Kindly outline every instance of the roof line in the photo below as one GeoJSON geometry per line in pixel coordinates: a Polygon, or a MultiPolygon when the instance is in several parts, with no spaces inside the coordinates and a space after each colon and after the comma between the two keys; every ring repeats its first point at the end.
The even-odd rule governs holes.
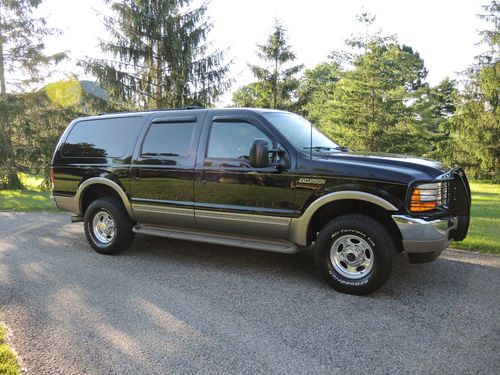
{"type": "Polygon", "coordinates": [[[191,110],[204,109],[204,107],[198,106],[187,106],[185,107],[174,108],[164,109],[160,109],[140,110],[127,111],[111,112],[103,112],[98,114],[98,116],[103,115],[120,114],[135,113],[139,113],[160,112],[168,111],[181,110],[191,110]]]}

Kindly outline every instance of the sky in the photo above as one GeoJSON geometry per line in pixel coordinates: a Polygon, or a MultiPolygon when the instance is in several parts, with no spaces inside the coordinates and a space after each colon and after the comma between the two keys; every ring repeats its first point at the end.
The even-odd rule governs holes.
{"type": "MultiPolygon", "coordinates": [[[[417,1],[397,0],[309,0],[305,1],[287,0],[212,0],[208,9],[208,15],[214,24],[209,39],[215,48],[226,50],[227,59],[232,61],[231,76],[235,79],[232,90],[253,80],[246,63],[260,63],[256,57],[257,43],[263,44],[272,30],[274,19],[279,18],[287,30],[289,43],[297,56],[297,63],[303,63],[307,69],[327,60],[330,51],[343,49],[345,39],[364,30],[355,20],[356,15],[366,11],[376,16],[376,28],[382,29],[384,35],[396,34],[400,42],[409,45],[421,55],[429,72],[428,80],[433,86],[446,77],[459,78],[458,73],[464,70],[473,62],[473,58],[481,52],[481,47],[476,45],[479,39],[477,31],[483,26],[477,15],[485,1],[477,0],[421,0],[417,1]]],[[[98,38],[106,38],[107,34],[97,12],[110,13],[103,0],[45,0],[38,12],[48,17],[48,26],[60,29],[62,34],[48,39],[46,44],[48,52],[68,51],[70,59],[57,68],[51,80],[63,78],[71,73],[77,73],[80,79],[89,79],[75,64],[78,60],[90,57],[100,57],[101,53],[98,47],[98,38]]],[[[231,93],[220,99],[220,104],[230,104],[231,93]]]]}

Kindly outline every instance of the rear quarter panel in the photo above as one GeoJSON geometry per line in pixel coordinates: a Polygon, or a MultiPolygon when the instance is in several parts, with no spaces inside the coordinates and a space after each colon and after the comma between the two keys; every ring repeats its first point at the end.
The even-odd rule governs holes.
{"type": "Polygon", "coordinates": [[[63,156],[62,149],[71,131],[78,122],[86,120],[88,118],[76,119],[71,123],[62,135],[56,147],[52,161],[52,166],[54,173],[54,182],[53,195],[74,196],[80,185],[86,180],[93,177],[103,177],[111,180],[115,182],[128,194],[129,189],[130,167],[134,147],[147,119],[148,115],[139,116],[135,115],[132,117],[139,117],[137,129],[134,134],[131,134],[131,139],[123,156],[117,157],[73,157],[63,156]]]}

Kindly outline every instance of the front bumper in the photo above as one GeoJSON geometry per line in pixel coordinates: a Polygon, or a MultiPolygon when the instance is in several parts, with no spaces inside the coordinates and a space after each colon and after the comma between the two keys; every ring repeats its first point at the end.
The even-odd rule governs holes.
{"type": "Polygon", "coordinates": [[[392,217],[399,229],[402,237],[402,242],[404,250],[409,254],[411,263],[421,263],[433,260],[439,256],[442,251],[450,245],[453,240],[450,236],[450,232],[458,227],[458,221],[457,217],[450,217],[434,220],[426,220],[404,215],[393,215],[392,217]]]}

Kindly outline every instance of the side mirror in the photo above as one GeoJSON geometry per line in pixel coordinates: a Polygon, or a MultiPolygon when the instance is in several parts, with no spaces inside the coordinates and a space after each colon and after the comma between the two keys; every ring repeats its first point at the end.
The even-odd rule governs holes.
{"type": "Polygon", "coordinates": [[[249,154],[249,160],[252,167],[259,168],[265,167],[269,165],[269,146],[267,140],[263,139],[256,139],[252,142],[249,154]]]}

